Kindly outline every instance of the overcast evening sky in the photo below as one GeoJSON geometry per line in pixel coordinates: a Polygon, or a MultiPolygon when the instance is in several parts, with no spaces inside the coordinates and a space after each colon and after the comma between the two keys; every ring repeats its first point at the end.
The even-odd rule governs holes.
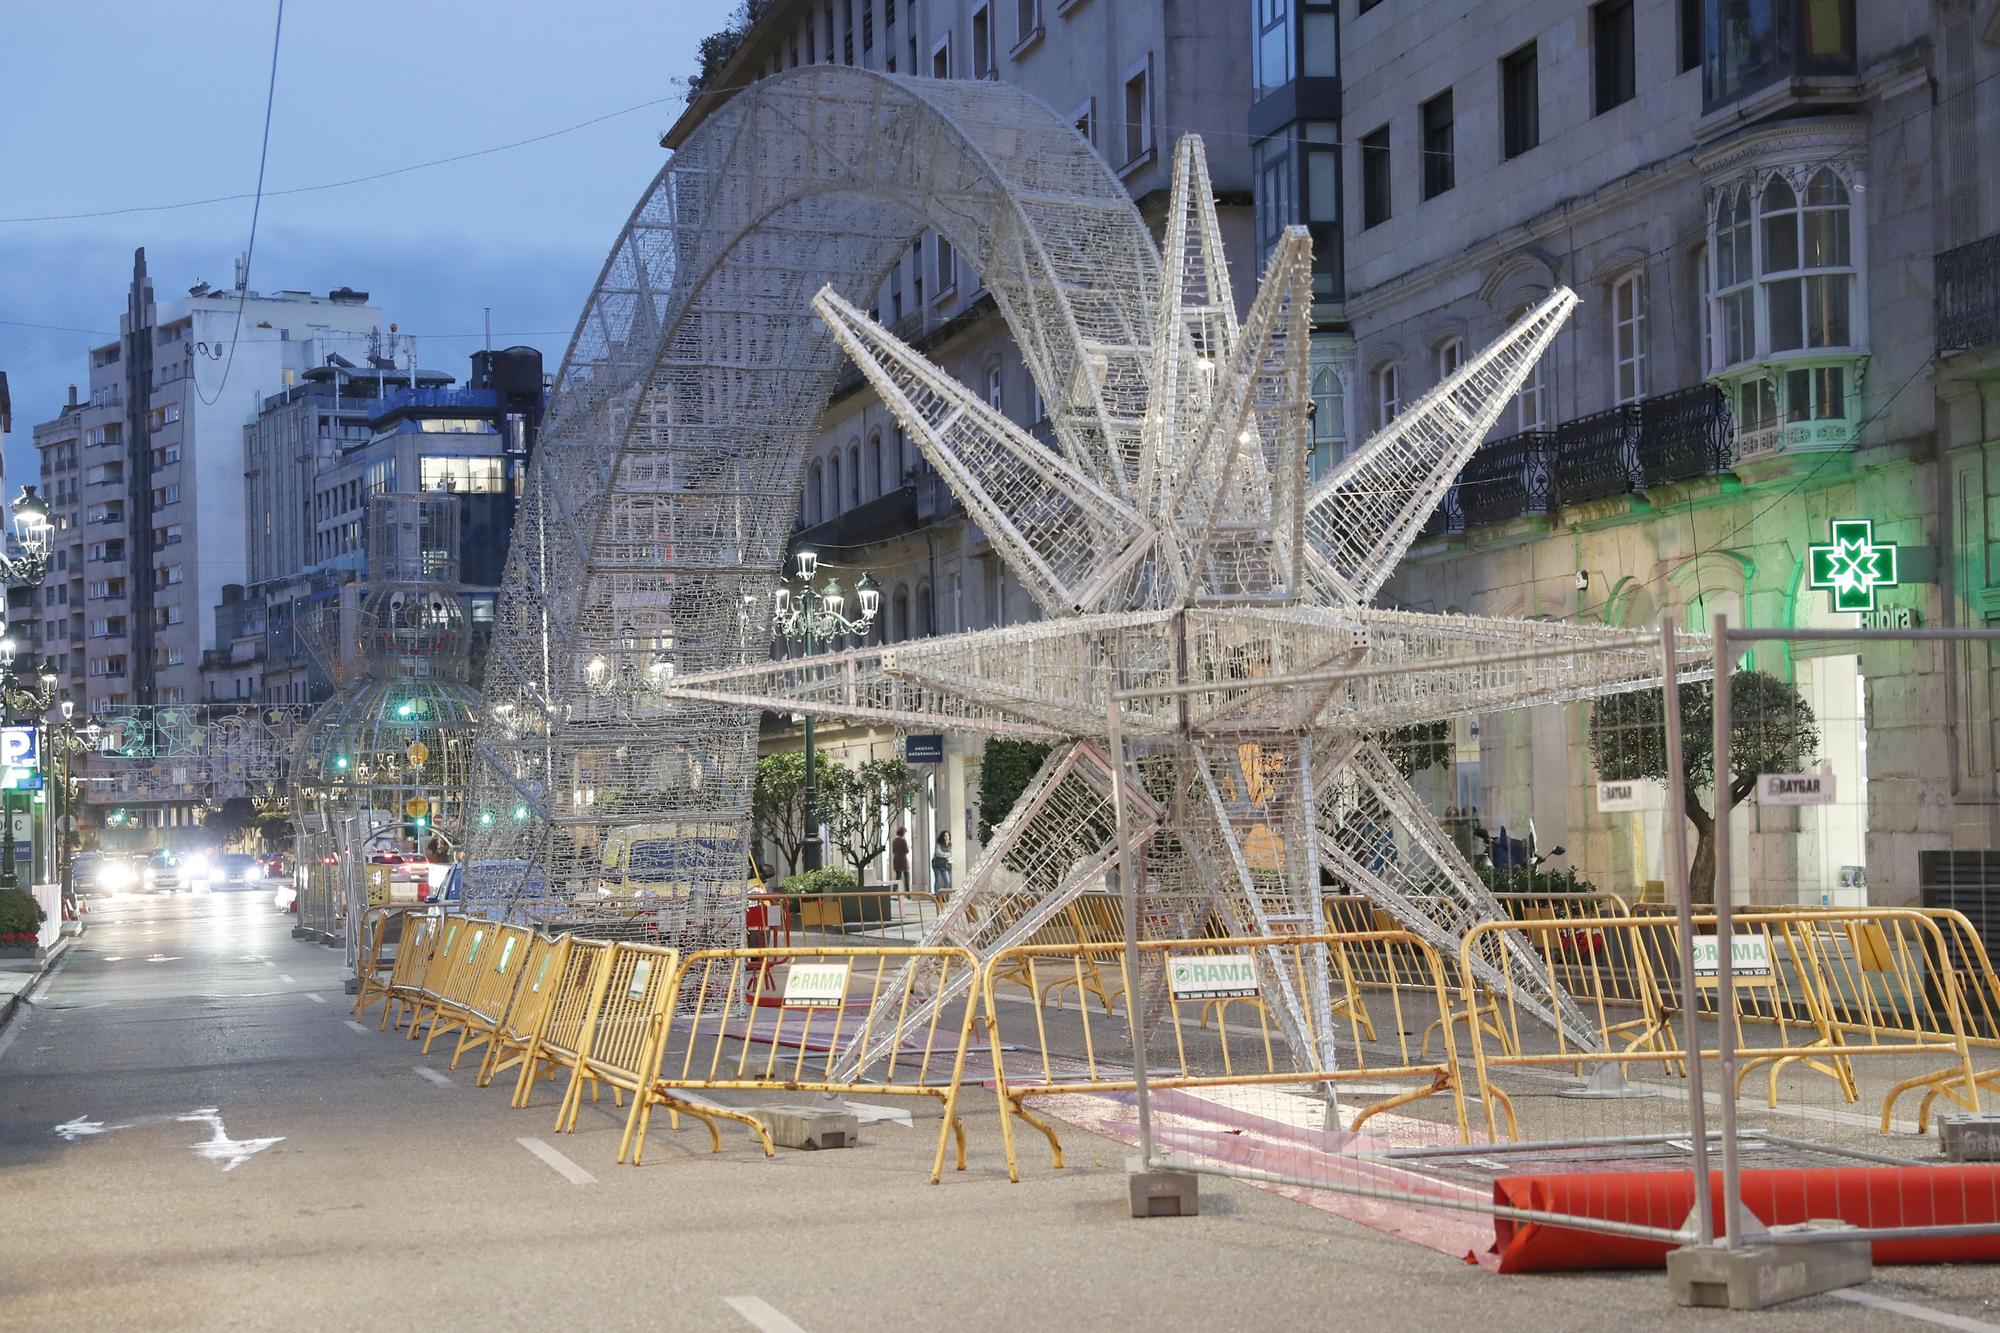
{"type": "MultiPolygon", "coordinates": [[[[250,284],[255,290],[359,288],[404,332],[424,335],[422,363],[464,378],[490,305],[495,343],[539,346],[552,372],[610,245],[641,191],[666,159],[657,138],[677,115],[700,38],[722,25],[735,0],[292,0],[286,5],[263,204],[250,284]],[[513,142],[657,99],[658,103],[537,144],[344,188],[272,197],[271,192],[335,181],[513,142]]],[[[12,221],[247,194],[254,188],[277,0],[94,0],[0,5],[0,366],[11,382],[15,427],[7,445],[7,489],[36,478],[32,426],[57,414],[70,383],[85,384],[88,347],[116,334],[135,247],[145,246],[157,301],[167,302],[200,280],[227,288],[250,226],[251,200],[55,221],[12,221]]]]}

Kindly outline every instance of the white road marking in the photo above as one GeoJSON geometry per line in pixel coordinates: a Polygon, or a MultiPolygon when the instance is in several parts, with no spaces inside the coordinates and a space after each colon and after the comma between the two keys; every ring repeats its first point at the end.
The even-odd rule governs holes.
{"type": "Polygon", "coordinates": [[[883,1105],[845,1100],[842,1104],[855,1114],[858,1126],[882,1122],[894,1123],[906,1128],[913,1128],[912,1114],[907,1110],[883,1105]]]}
{"type": "Polygon", "coordinates": [[[315,993],[307,993],[306,998],[316,1003],[323,1004],[328,1003],[323,997],[315,993]]]}
{"type": "Polygon", "coordinates": [[[360,1023],[351,1019],[346,1021],[346,1026],[358,1033],[366,1034],[369,1030],[360,1023]]]}
{"type": "Polygon", "coordinates": [[[149,963],[161,963],[171,961],[179,961],[181,956],[164,956],[156,953],[143,960],[149,963]]]}
{"type": "Polygon", "coordinates": [[[212,1138],[192,1146],[197,1155],[207,1159],[222,1162],[225,1173],[233,1170],[256,1154],[283,1140],[282,1136],[242,1140],[234,1140],[228,1137],[221,1115],[217,1108],[205,1108],[189,1115],[177,1117],[179,1121],[205,1123],[211,1126],[212,1138]]]}
{"type": "Polygon", "coordinates": [[[277,965],[273,960],[266,959],[261,960],[265,966],[275,968],[277,965]]]}
{"type": "Polygon", "coordinates": [[[747,1322],[764,1333],[805,1333],[801,1326],[760,1298],[753,1296],[734,1296],[724,1298],[726,1304],[747,1322]]]}
{"type": "Polygon", "coordinates": [[[542,1140],[535,1138],[522,1137],[517,1139],[518,1143],[572,1183],[578,1185],[596,1183],[595,1177],[542,1140]]]}
{"type": "Polygon", "coordinates": [[[294,978],[287,974],[279,973],[279,981],[288,984],[297,984],[294,978]]]}
{"type": "Polygon", "coordinates": [[[454,1081],[440,1072],[425,1066],[418,1065],[412,1067],[415,1073],[436,1085],[442,1087],[455,1087],[454,1081]]]}
{"type": "Polygon", "coordinates": [[[1916,1320],[1969,1333],[2000,1333],[2000,1325],[1942,1311],[1856,1289],[1845,1289],[1826,1293],[1839,1299],[1897,1314],[1916,1320]]]}
{"type": "Polygon", "coordinates": [[[106,956],[101,960],[108,963],[124,961],[124,956],[106,956]]]}
{"type": "Polygon", "coordinates": [[[106,1128],[104,1122],[91,1120],[79,1116],[71,1121],[54,1127],[54,1133],[69,1142],[75,1142],[84,1137],[102,1134],[106,1128]]]}

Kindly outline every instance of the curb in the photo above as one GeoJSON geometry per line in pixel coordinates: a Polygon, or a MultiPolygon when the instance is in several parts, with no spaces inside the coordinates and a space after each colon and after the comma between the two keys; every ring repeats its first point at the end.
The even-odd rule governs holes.
{"type": "Polygon", "coordinates": [[[40,967],[21,990],[5,997],[0,997],[0,1031],[4,1031],[14,1014],[57,970],[80,935],[64,935],[60,937],[40,967]]]}

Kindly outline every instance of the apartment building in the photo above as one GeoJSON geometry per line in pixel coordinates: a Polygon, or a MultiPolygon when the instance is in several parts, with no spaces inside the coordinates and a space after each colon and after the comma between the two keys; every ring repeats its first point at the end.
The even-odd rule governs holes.
{"type": "MultiPolygon", "coordinates": [[[[1125,184],[1142,214],[1157,225],[1169,198],[1172,143],[1185,132],[1204,135],[1239,305],[1254,292],[1259,254],[1252,201],[1254,170],[1246,127],[1250,104],[1251,29],[1243,6],[1200,0],[776,0],[762,10],[726,63],[712,71],[662,144],[673,149],[739,86],[803,65],[837,63],[934,78],[1001,80],[1019,86],[1065,115],[1125,184]]],[[[881,612],[870,638],[886,642],[1034,619],[1038,610],[875,395],[851,367],[836,386],[802,477],[795,548],[818,551],[821,569],[850,587],[865,569],[882,587],[881,612]]],[[[877,318],[1027,429],[1047,431],[1044,407],[990,295],[943,235],[913,230],[909,249],[888,271],[873,303],[877,318]]],[[[959,870],[975,855],[980,742],[951,736],[909,821],[912,845],[929,849],[939,831],[951,830],[959,870]]],[[[818,729],[818,744],[846,762],[901,756],[900,739],[889,731],[829,726],[818,729]]],[[[803,741],[793,729],[765,736],[768,750],[797,749],[803,741]]]]}
{"type": "Polygon", "coordinates": [[[82,417],[85,405],[79,401],[76,386],[70,386],[69,399],[55,419],[35,425],[33,435],[39,462],[40,492],[50,507],[50,546],[48,572],[40,589],[24,590],[35,605],[34,613],[11,617],[9,631],[35,643],[36,650],[55,663],[62,695],[81,700],[84,696],[85,595],[83,510],[80,505],[80,448],[83,436],[82,417]]]}
{"type": "MultiPolygon", "coordinates": [[[[216,641],[216,612],[226,586],[246,581],[248,523],[242,431],[264,401],[335,350],[352,355],[380,337],[381,314],[357,291],[263,293],[195,284],[184,298],[158,302],[142,249],[137,252],[118,338],[89,349],[89,394],[35,431],[45,475],[59,520],[56,551],[64,559],[43,591],[43,643],[58,659],[85,710],[101,717],[124,705],[196,705],[206,696],[201,650],[216,641]]],[[[148,822],[191,823],[193,810],[184,803],[142,815],[148,822]]]]}
{"type": "MultiPolygon", "coordinates": [[[[1556,284],[1576,289],[1583,305],[1450,495],[1388,593],[1411,608],[1705,629],[1715,612],[1754,628],[1856,625],[1805,585],[1805,546],[1827,540],[1830,518],[1864,517],[1912,557],[1878,624],[1993,625],[2000,585],[1987,537],[2000,433],[1993,369],[2000,356],[2000,192],[1978,146],[2000,132],[2000,20],[1990,3],[1858,4],[1851,0],[1493,0],[1341,0],[1346,307],[1356,342],[1357,432],[1379,428],[1556,284]]],[[[1739,807],[1733,824],[1739,895],[1758,902],[1918,901],[1939,852],[2000,846],[1990,654],[1982,648],[1832,643],[1760,652],[1753,664],[1792,679],[1820,716],[1822,753],[1853,794],[1838,806],[1796,813],[1739,807]]],[[[1596,813],[1579,709],[1559,718],[1511,714],[1464,724],[1443,799],[1566,845],[1580,873],[1622,891],[1660,880],[1664,793],[1642,827],[1596,813]]]]}
{"type": "Polygon", "coordinates": [[[232,647],[220,641],[213,647],[224,697],[253,652],[262,654],[254,696],[271,703],[321,702],[332,693],[334,675],[356,668],[355,625],[361,582],[367,578],[366,514],[370,498],[390,493],[439,492],[455,497],[459,510],[455,563],[473,639],[474,667],[483,660],[524,466],[539,433],[546,395],[540,351],[528,346],[476,352],[464,387],[443,371],[348,363],[336,357],[304,373],[300,383],[269,399],[244,434],[247,475],[253,496],[245,625],[256,625],[232,647]]]}

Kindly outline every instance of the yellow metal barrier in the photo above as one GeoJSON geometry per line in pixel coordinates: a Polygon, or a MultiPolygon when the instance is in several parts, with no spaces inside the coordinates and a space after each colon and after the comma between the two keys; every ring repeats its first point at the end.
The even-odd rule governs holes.
{"type": "MultiPolygon", "coordinates": [[[[558,1070],[575,1067],[599,987],[604,983],[611,946],[605,942],[567,937],[567,947],[560,959],[560,968],[553,968],[552,992],[521,1055],[513,1106],[528,1107],[534,1083],[544,1078],[553,1079],[558,1070]]],[[[558,1112],[557,1129],[562,1126],[567,1104],[566,1088],[563,1112],[558,1112]]]]}
{"type": "Polygon", "coordinates": [[[507,928],[485,918],[466,918],[448,968],[431,1007],[429,1029],[422,1048],[427,1053],[438,1036],[462,1029],[482,973],[488,970],[501,932],[507,928]]]}
{"type": "MultiPolygon", "coordinates": [[[[1769,1105],[1777,1106],[1779,1074],[1798,1067],[1827,1076],[1849,1103],[1860,1097],[1852,1062],[1859,1057],[1949,1057],[1951,1065],[1903,1080],[1887,1091],[1881,1127],[1888,1132],[1897,1095],[1920,1086],[1929,1090],[1925,1106],[1939,1094],[1977,1110],[1977,1079],[1970,1062],[1965,1006],[1938,923],[1925,913],[1907,908],[1735,913],[1736,938],[1758,962],[1739,970],[1729,1002],[1739,1030],[1737,1093],[1751,1073],[1764,1073],[1769,1105]]],[[[1576,1002],[1597,1019],[1598,1050],[1581,1051],[1559,1031],[1550,1036],[1536,1023],[1524,1033],[1510,977],[1506,993],[1490,997],[1507,1037],[1492,1052],[1483,1026],[1472,1028],[1471,1048],[1490,1133],[1499,1134],[1502,1114],[1510,1137],[1520,1137],[1511,1102],[1494,1075],[1509,1068],[1648,1066],[1679,1075],[1687,1060],[1673,1024],[1690,1008],[1704,1021],[1719,1018],[1724,998],[1712,975],[1699,978],[1694,997],[1682,994],[1675,918],[1651,914],[1591,921],[1605,943],[1589,957],[1557,973],[1576,1002]],[[1536,1036],[1555,1049],[1530,1049],[1536,1036]]],[[[1474,959],[1499,957],[1503,932],[1534,941],[1548,924],[1512,922],[1476,925],[1461,942],[1462,988],[1477,994],[1474,959]]],[[[1715,918],[1697,917],[1694,932],[1714,934],[1715,918]]]]}
{"type": "Polygon", "coordinates": [[[467,962],[474,974],[467,996],[451,1009],[451,1023],[460,1033],[449,1066],[456,1069],[465,1051],[491,1043],[510,1006],[535,942],[535,933],[527,926],[499,924],[483,956],[467,962]]]}
{"type": "Polygon", "coordinates": [[[549,1010],[558,979],[562,976],[570,945],[570,936],[552,937],[538,932],[533,934],[510,1002],[487,1043],[487,1051],[475,1080],[476,1086],[487,1087],[498,1074],[523,1063],[530,1043],[536,1038],[549,1010]]]}
{"type": "MultiPolygon", "coordinates": [[[[1099,892],[1080,895],[1023,942],[1030,945],[1066,946],[1123,942],[1123,907],[1119,895],[1099,892]]],[[[1101,965],[1099,959],[1092,953],[1072,972],[1045,979],[1039,988],[1031,985],[1026,967],[1011,963],[999,978],[1031,989],[1039,1005],[1054,995],[1057,1009],[1062,1009],[1062,994],[1073,987],[1081,1005],[1086,994],[1094,996],[1108,1016],[1123,995],[1118,973],[1101,965]]]]}
{"type": "Polygon", "coordinates": [[[463,941],[469,937],[468,919],[461,914],[446,912],[437,918],[434,946],[427,960],[412,1004],[407,1007],[411,1016],[407,1036],[414,1041],[420,1026],[427,1020],[435,1021],[442,997],[462,954],[463,941]]]}
{"type": "MultiPolygon", "coordinates": [[[[689,954],[681,964],[672,989],[672,1007],[646,1081],[646,1092],[633,1103],[625,1137],[635,1164],[640,1161],[653,1107],[697,1110],[677,1094],[715,1090],[815,1092],[877,1096],[927,1096],[940,1101],[943,1116],[930,1180],[940,1180],[948,1138],[956,1140],[958,1169],[965,1166],[965,1137],[958,1110],[961,1079],[978,1003],[976,988],[968,986],[954,1045],[940,1007],[924,1016],[924,998],[979,972],[977,959],[962,947],[857,947],[709,950],[689,954]],[[859,1056],[879,1050],[880,1056],[863,1064],[859,1056]]],[[[703,1102],[700,1112],[749,1120],[703,1102]]],[[[770,1142],[760,1124],[756,1129],[769,1153],[770,1142]]]]}
{"type": "Polygon", "coordinates": [[[379,905],[365,909],[359,932],[360,947],[356,973],[357,987],[352,1012],[356,1018],[364,1017],[369,1007],[378,1002],[387,1004],[396,976],[396,965],[402,957],[404,940],[414,938],[411,922],[416,919],[411,910],[403,905],[379,905]]]}
{"type": "MultiPolygon", "coordinates": [[[[1411,1086],[1365,1109],[1349,1128],[1356,1128],[1377,1114],[1442,1092],[1451,1095],[1461,1137],[1470,1134],[1452,1030],[1445,1024],[1442,1060],[1426,1061],[1411,1047],[1411,1022],[1446,1018],[1453,992],[1444,964],[1433,948],[1406,932],[1387,930],[1288,936],[1149,941],[1139,943],[1140,995],[1153,995],[1173,1036],[1173,1064],[1148,1064],[1148,1087],[1157,1090],[1409,1080],[1411,1086]],[[1262,997],[1273,987],[1287,984],[1295,995],[1312,995],[1321,968],[1329,988],[1347,987],[1350,1003],[1333,1018],[1333,1031],[1308,1030],[1305,1053],[1291,1050],[1262,997]],[[1381,988],[1394,1036],[1387,1051],[1370,1050],[1375,1029],[1365,1007],[1352,1002],[1364,975],[1381,988]],[[1203,959],[1219,962],[1235,982],[1224,995],[1217,985],[1181,984],[1182,977],[1204,982],[1203,959]],[[1243,1002],[1254,1018],[1231,1026],[1228,1008],[1243,1002]],[[1201,1030],[1211,1014],[1216,1022],[1212,1038],[1201,1030]]],[[[1087,959],[1114,976],[1123,993],[1133,994],[1121,943],[1028,944],[1000,952],[985,969],[983,987],[1010,1180],[1020,1179],[1012,1123],[1016,1116],[1045,1135],[1056,1167],[1064,1163],[1055,1128],[1026,1109],[1027,1099],[1074,1093],[1121,1093],[1135,1090],[1131,1024],[1092,1019],[1088,1006],[1079,1011],[1081,1051],[1055,1052],[1040,1002],[1032,1006],[1035,1022],[1032,1071],[1006,1069],[997,988],[1025,971],[1030,992],[1042,995],[1044,972],[1080,974],[1087,959]]]]}
{"type": "Polygon", "coordinates": [[[401,944],[392,968],[390,985],[378,1030],[399,1030],[405,1017],[413,1017],[422,997],[422,988],[441,938],[440,919],[428,915],[406,920],[401,944]]]}

